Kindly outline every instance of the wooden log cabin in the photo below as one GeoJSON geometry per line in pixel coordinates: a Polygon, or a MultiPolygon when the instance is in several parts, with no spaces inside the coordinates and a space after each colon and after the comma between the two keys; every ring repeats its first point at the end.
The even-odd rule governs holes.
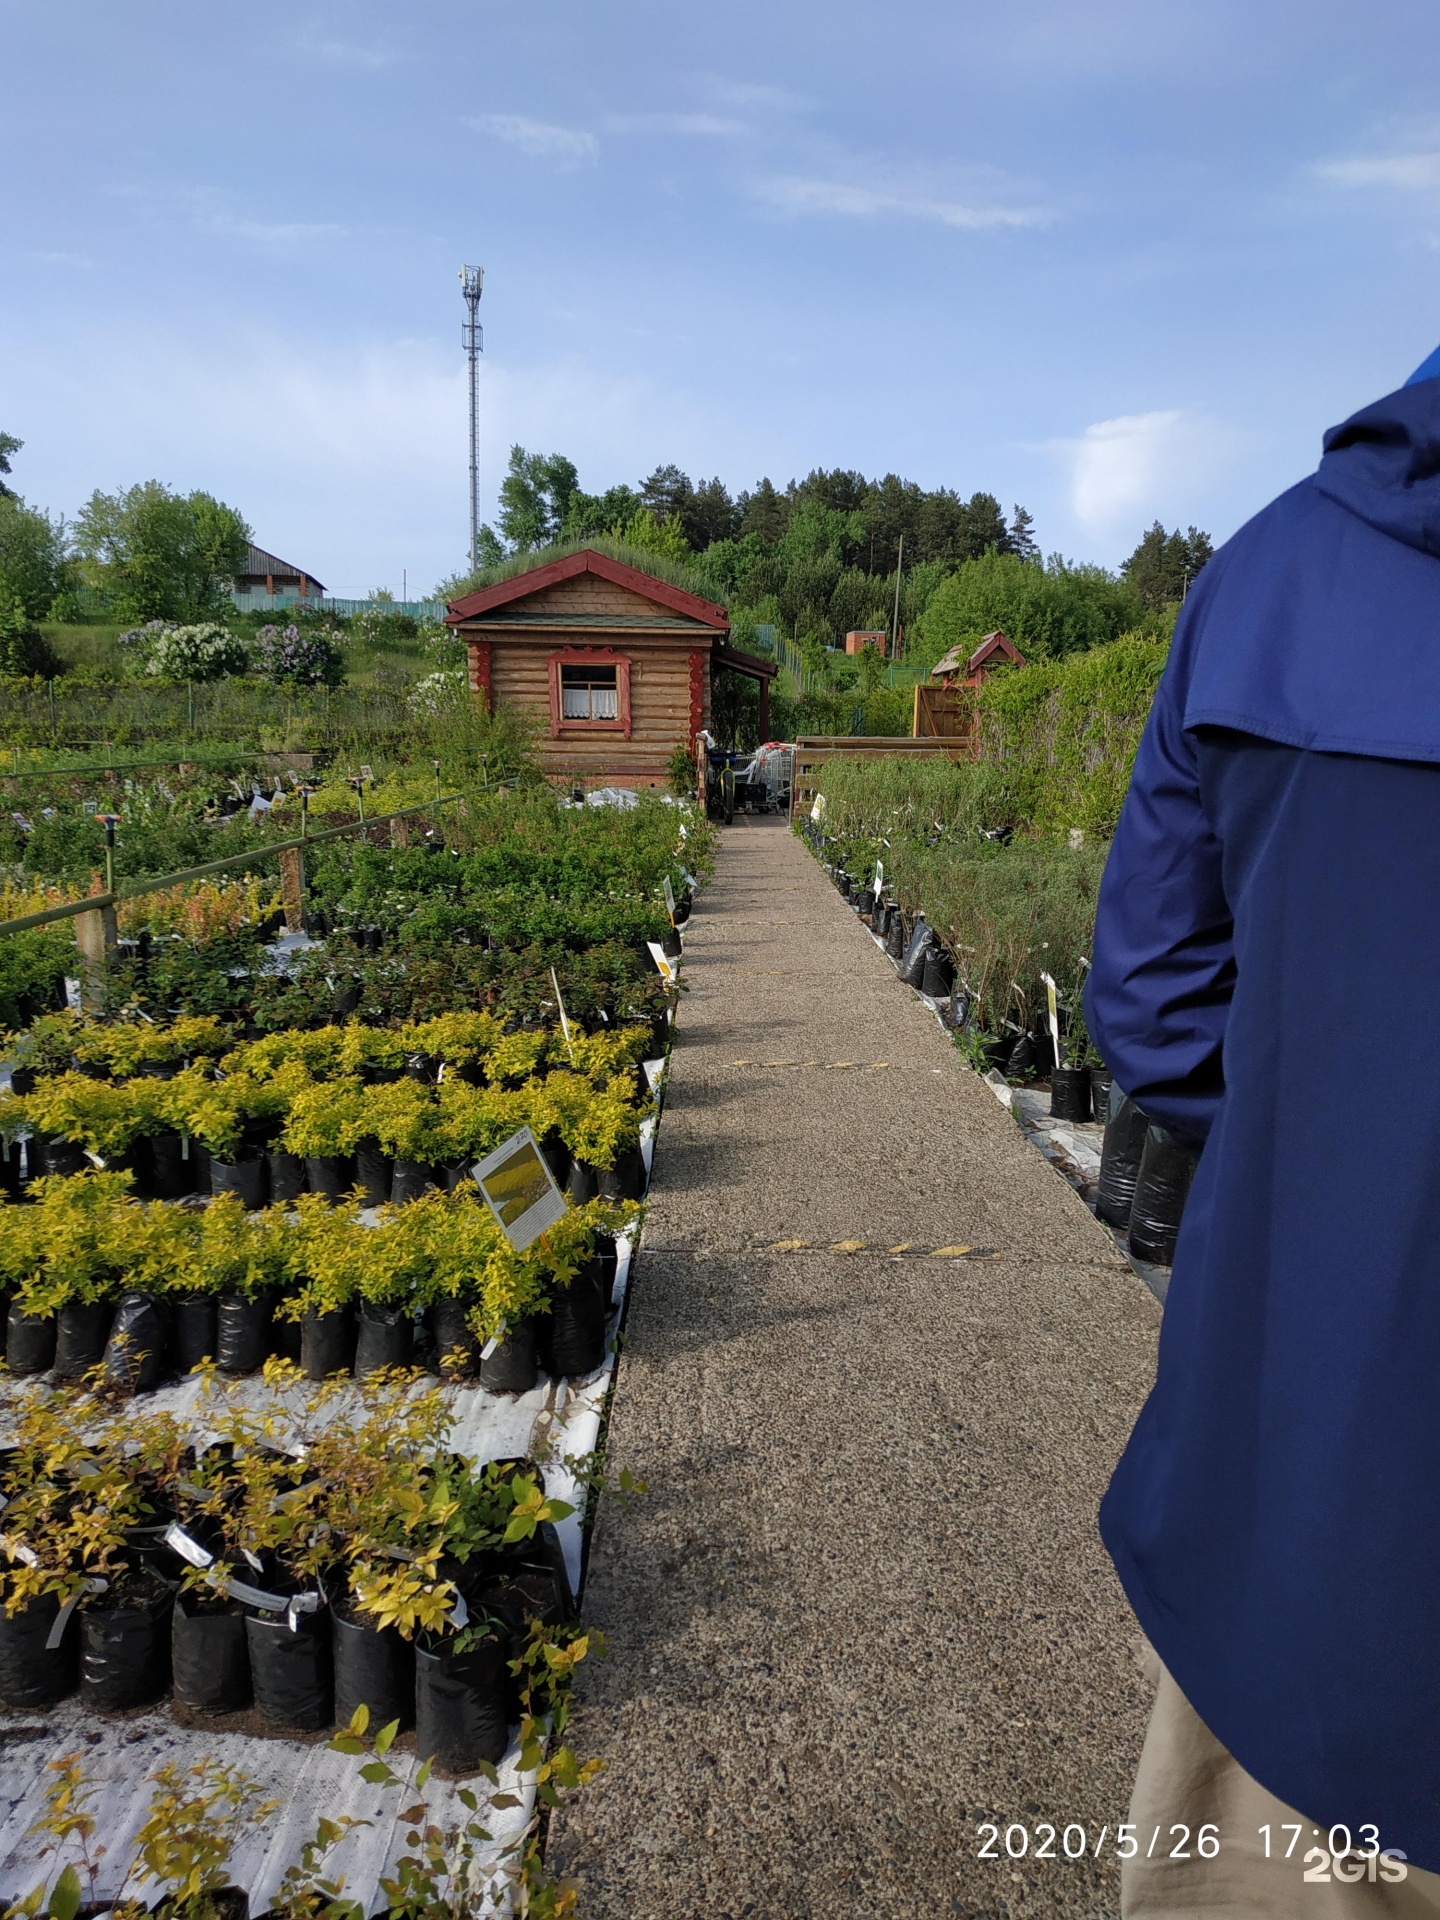
{"type": "Polygon", "coordinates": [[[663,786],[670,757],[678,746],[694,752],[697,734],[710,728],[712,673],[735,671],[760,682],[762,740],[769,734],[769,685],[775,665],[728,646],[729,624],[725,608],[593,549],[582,549],[450,602],[445,620],[466,640],[471,690],[493,708],[502,704],[532,711],[542,722],[535,750],[544,773],[558,780],[580,777],[623,786],[663,786]]]}

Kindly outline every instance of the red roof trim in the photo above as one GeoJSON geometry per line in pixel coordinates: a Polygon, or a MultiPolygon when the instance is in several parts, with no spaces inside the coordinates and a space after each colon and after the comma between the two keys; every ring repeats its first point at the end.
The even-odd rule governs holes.
{"type": "Polygon", "coordinates": [[[726,609],[591,549],[583,549],[549,563],[448,603],[446,624],[457,624],[581,574],[590,573],[637,592],[644,597],[715,629],[729,629],[726,609]]]}
{"type": "Polygon", "coordinates": [[[965,672],[971,672],[975,670],[995,653],[1003,651],[1013,663],[1023,663],[1023,657],[1015,646],[1002,631],[997,630],[983,638],[980,644],[965,663],[965,672]]]}

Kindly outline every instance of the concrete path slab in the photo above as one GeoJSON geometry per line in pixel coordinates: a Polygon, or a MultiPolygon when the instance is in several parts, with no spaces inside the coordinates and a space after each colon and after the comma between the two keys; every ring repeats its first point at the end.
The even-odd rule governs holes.
{"type": "Polygon", "coordinates": [[[611,1658],[583,1671],[573,1734],[608,1768],[551,1826],[551,1862],[580,1881],[587,1920],[915,1920],[916,1915],[1117,1914],[1114,1827],[1123,1820],[1149,1702],[1134,1653],[1139,1637],[1095,1532],[1097,1501],[1149,1382],[1158,1309],[1077,1198],[960,1059],[799,843],[779,822],[732,828],[687,932],[686,987],[608,1444],[608,1465],[645,1478],[650,1492],[627,1508],[605,1502],[593,1542],[585,1613],[610,1637],[611,1658]],[[1084,1859],[980,1858],[983,1823],[1063,1830],[1084,1828],[1084,1859]]]}

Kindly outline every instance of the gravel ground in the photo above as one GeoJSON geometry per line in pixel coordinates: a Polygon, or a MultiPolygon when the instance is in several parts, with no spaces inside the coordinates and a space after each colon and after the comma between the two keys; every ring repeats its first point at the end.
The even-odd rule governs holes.
{"type": "Polygon", "coordinates": [[[679,1032],[610,1430],[608,1464],[643,1476],[650,1491],[627,1507],[603,1505],[590,1563],[585,1614],[609,1636],[611,1657],[583,1670],[573,1731],[579,1751],[603,1755],[607,1771],[551,1824],[550,1860],[578,1880],[587,1920],[916,1920],[916,1916],[1118,1913],[1113,1828],[1124,1817],[1148,1705],[1131,1618],[1094,1529],[1096,1503],[1150,1379],[1159,1310],[1082,1203],[956,1055],[805,850],[779,822],[746,821],[725,833],[715,878],[690,922],[679,1032]],[[1090,1852],[1084,1860],[981,1860],[978,1826],[1084,1826],[1090,1852]]]}

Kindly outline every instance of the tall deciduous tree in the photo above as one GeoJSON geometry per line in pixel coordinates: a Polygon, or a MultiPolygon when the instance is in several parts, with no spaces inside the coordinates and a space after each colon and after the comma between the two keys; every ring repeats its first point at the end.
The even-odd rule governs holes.
{"type": "Polygon", "coordinates": [[[66,554],[63,523],[27,506],[18,495],[0,490],[0,608],[8,613],[18,602],[29,622],[43,620],[66,585],[66,554]]]}
{"type": "MultiPolygon", "coordinates": [[[[8,476],[12,472],[11,457],[23,447],[23,441],[8,432],[0,432],[0,476],[8,476]]],[[[0,498],[14,498],[14,492],[0,478],[0,498]]]]}
{"type": "Polygon", "coordinates": [[[252,535],[240,513],[201,490],[183,496],[152,480],[114,494],[94,493],[76,521],[75,544],[96,583],[112,592],[121,618],[187,620],[214,613],[227,604],[234,579],[243,567],[252,535]]]}
{"type": "Polygon", "coordinates": [[[517,443],[511,448],[506,475],[500,486],[499,529],[513,552],[525,552],[547,544],[558,537],[579,491],[577,470],[573,461],[563,454],[531,454],[517,443]]]}

